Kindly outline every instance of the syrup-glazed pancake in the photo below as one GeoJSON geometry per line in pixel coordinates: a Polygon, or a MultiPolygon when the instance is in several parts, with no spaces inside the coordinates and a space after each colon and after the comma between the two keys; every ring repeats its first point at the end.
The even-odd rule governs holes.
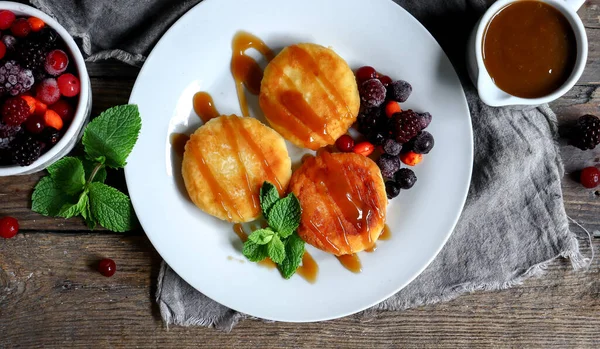
{"type": "Polygon", "coordinates": [[[360,105],[360,99],[354,74],[346,62],[331,49],[315,44],[298,44],[284,48],[266,67],[261,84],[259,100],[260,106],[271,126],[285,138],[300,147],[315,150],[327,145],[333,144],[338,137],[346,133],[348,129],[356,120],[360,105]]]}
{"type": "Polygon", "coordinates": [[[298,232],[303,240],[320,249],[338,256],[360,252],[373,246],[384,228],[387,200],[384,181],[377,165],[368,157],[352,153],[334,153],[324,152],[316,157],[308,158],[293,175],[290,182],[290,189],[299,199],[302,209],[301,221],[298,232]]]}
{"type": "Polygon", "coordinates": [[[185,147],[182,165],[182,173],[187,191],[194,204],[207,213],[221,219],[233,222],[247,222],[258,218],[261,212],[259,198],[259,190],[265,180],[274,184],[282,195],[286,191],[291,175],[291,161],[283,138],[275,131],[253,118],[244,118],[232,115],[214,118],[198,129],[190,138],[185,147]]]}

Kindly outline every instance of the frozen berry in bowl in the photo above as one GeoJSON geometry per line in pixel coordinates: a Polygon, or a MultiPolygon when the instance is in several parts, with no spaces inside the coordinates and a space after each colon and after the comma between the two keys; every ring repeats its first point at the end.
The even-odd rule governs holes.
{"type": "Polygon", "coordinates": [[[417,115],[420,125],[420,127],[422,130],[428,127],[431,122],[432,118],[432,116],[429,112],[425,112],[423,113],[417,113],[417,115]]]}
{"type": "Polygon", "coordinates": [[[406,168],[401,168],[395,175],[395,181],[399,184],[400,188],[407,190],[412,188],[416,182],[417,178],[414,172],[410,169],[406,168]]]}
{"type": "Polygon", "coordinates": [[[409,97],[412,92],[412,86],[407,82],[403,80],[399,80],[391,83],[388,87],[387,91],[388,95],[388,99],[396,101],[402,103],[406,101],[409,97]]]}
{"type": "Polygon", "coordinates": [[[412,143],[412,149],[415,153],[422,154],[427,154],[431,151],[434,146],[434,139],[432,135],[427,131],[422,131],[413,138],[412,143]]]}
{"type": "Polygon", "coordinates": [[[396,182],[392,181],[386,181],[385,186],[387,197],[390,200],[398,196],[401,190],[400,186],[396,182]]]}
{"type": "Polygon", "coordinates": [[[587,167],[582,170],[580,176],[580,182],[584,187],[589,188],[593,188],[597,187],[600,183],[600,170],[597,169],[599,168],[593,167],[587,167]]]}
{"type": "Polygon", "coordinates": [[[383,177],[389,179],[393,179],[396,172],[400,169],[401,164],[400,157],[387,154],[382,154],[377,161],[377,165],[378,165],[381,171],[383,177]]]}
{"type": "Polygon", "coordinates": [[[83,57],[76,43],[64,28],[52,18],[42,12],[27,5],[3,1],[0,7],[0,142],[0,176],[7,176],[32,173],[42,170],[69,153],[78,142],[83,127],[89,119],[91,100],[90,82],[83,57]]]}
{"type": "Polygon", "coordinates": [[[8,216],[0,218],[0,237],[7,239],[12,238],[18,233],[19,229],[19,224],[17,219],[13,217],[8,216]]]}
{"type": "Polygon", "coordinates": [[[394,115],[390,121],[390,127],[392,134],[397,142],[401,143],[405,143],[409,142],[412,138],[416,136],[421,129],[420,123],[416,113],[409,109],[409,110],[394,114],[394,115]]]}
{"type": "Polygon", "coordinates": [[[385,102],[386,94],[386,89],[384,85],[377,79],[370,79],[365,81],[360,84],[359,92],[362,103],[367,107],[378,107],[385,102]]]}
{"type": "Polygon", "coordinates": [[[385,153],[390,155],[397,156],[399,155],[402,149],[402,145],[392,139],[387,139],[383,144],[383,149],[385,153]]]}
{"type": "Polygon", "coordinates": [[[583,150],[594,149],[600,142],[600,119],[596,116],[588,114],[582,116],[579,118],[575,129],[573,143],[575,146],[583,150]]]}

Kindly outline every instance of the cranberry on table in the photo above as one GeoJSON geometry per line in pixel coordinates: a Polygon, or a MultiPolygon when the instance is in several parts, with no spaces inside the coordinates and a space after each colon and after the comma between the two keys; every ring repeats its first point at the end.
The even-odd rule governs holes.
{"type": "Polygon", "coordinates": [[[116,263],[111,259],[106,258],[100,261],[98,267],[98,271],[103,275],[107,277],[110,277],[114,275],[116,271],[116,263]]]}
{"type": "Polygon", "coordinates": [[[580,176],[580,181],[583,186],[587,188],[593,188],[597,187],[600,183],[600,170],[599,170],[595,167],[587,167],[582,170],[580,176]]]}
{"type": "Polygon", "coordinates": [[[5,238],[11,238],[15,236],[18,232],[19,228],[19,225],[18,220],[12,217],[6,216],[7,217],[0,218],[0,237],[5,238]]]}
{"type": "Polygon", "coordinates": [[[347,135],[343,135],[337,139],[335,143],[336,147],[342,152],[352,152],[354,147],[354,141],[351,136],[347,135]]]}
{"type": "Polygon", "coordinates": [[[377,75],[376,71],[373,67],[369,66],[364,66],[360,68],[359,68],[356,73],[356,77],[359,82],[362,82],[376,77],[377,75]]]}

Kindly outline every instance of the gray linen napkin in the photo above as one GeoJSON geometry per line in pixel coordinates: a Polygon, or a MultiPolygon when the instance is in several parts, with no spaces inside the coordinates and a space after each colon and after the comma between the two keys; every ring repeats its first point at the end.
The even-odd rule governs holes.
{"type": "MultiPolygon", "coordinates": [[[[580,254],[577,238],[570,231],[564,207],[560,183],[563,171],[555,139],[557,135],[556,116],[547,105],[527,108],[491,108],[482,103],[470,83],[463,80],[473,122],[475,145],[474,171],[468,198],[460,220],[452,236],[435,260],[417,279],[391,298],[364,312],[363,316],[372,316],[378,310],[398,310],[452,299],[466,292],[503,289],[518,284],[528,277],[542,274],[545,265],[557,257],[569,257],[575,270],[584,267],[590,262],[580,254]]],[[[169,0],[120,0],[33,0],[34,4],[54,16],[76,36],[81,37],[84,50],[91,60],[113,57],[134,64],[140,63],[164,30],[180,15],[198,1],[184,1],[174,4],[169,0]]],[[[466,77],[463,59],[468,34],[478,17],[492,1],[481,0],[410,1],[395,0],[428,28],[444,48],[462,77],[466,77]]],[[[160,273],[156,298],[165,324],[214,326],[228,331],[245,316],[215,302],[191,287],[163,262],[160,273]]]]}

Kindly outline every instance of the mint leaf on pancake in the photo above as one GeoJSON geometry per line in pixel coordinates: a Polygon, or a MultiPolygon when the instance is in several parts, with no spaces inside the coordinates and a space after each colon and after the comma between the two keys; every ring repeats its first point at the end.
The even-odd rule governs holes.
{"type": "Polygon", "coordinates": [[[262,186],[260,190],[260,203],[264,218],[267,218],[269,211],[272,207],[279,199],[279,193],[273,184],[269,182],[265,181],[262,186]]]}
{"type": "Polygon", "coordinates": [[[285,257],[282,262],[277,265],[283,277],[287,279],[294,275],[297,269],[300,265],[305,251],[305,243],[296,232],[287,238],[285,242],[285,257]]]}
{"type": "Polygon", "coordinates": [[[249,240],[244,243],[242,254],[249,260],[253,262],[259,262],[267,258],[268,254],[266,245],[259,245],[249,240]]]}
{"type": "Polygon", "coordinates": [[[285,238],[289,236],[298,228],[301,216],[301,208],[300,203],[296,196],[292,193],[284,198],[277,201],[270,210],[267,219],[269,225],[273,230],[278,232],[281,237],[285,238]]]}
{"type": "Polygon", "coordinates": [[[285,253],[285,248],[284,243],[283,243],[278,235],[274,235],[268,245],[268,254],[272,261],[277,264],[281,263],[284,259],[286,254],[285,253]]]}
{"type": "Polygon", "coordinates": [[[265,245],[269,243],[273,238],[275,234],[272,230],[267,228],[268,229],[259,229],[251,233],[248,237],[248,241],[250,241],[258,245],[265,245]]]}

